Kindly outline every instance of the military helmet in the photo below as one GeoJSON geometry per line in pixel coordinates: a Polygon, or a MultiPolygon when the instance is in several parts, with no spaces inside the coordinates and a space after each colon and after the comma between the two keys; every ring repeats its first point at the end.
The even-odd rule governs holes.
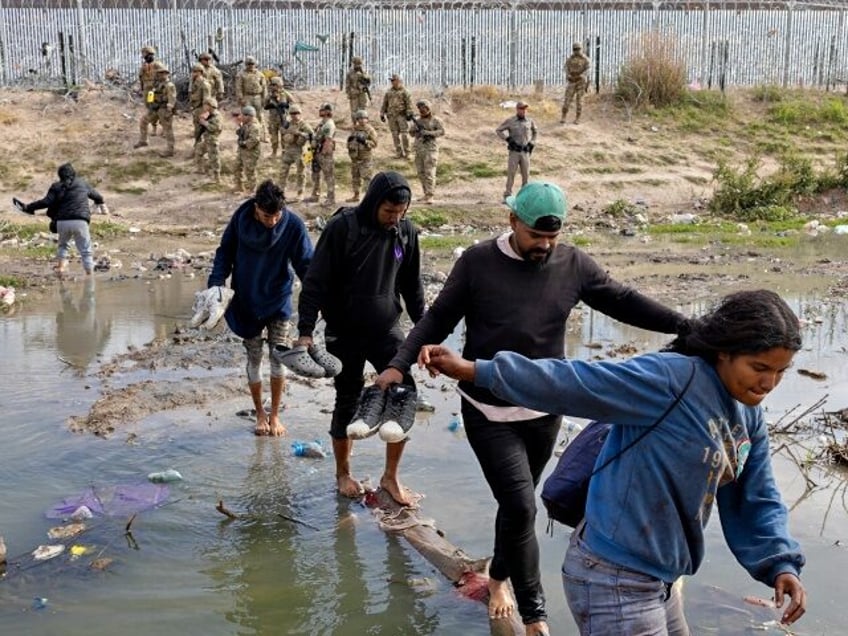
{"type": "Polygon", "coordinates": [[[278,86],[282,87],[283,86],[283,82],[282,78],[278,76],[275,76],[270,79],[270,85],[274,86],[278,86]]]}
{"type": "Polygon", "coordinates": [[[192,72],[198,72],[202,73],[205,72],[205,68],[202,64],[198,63],[197,63],[192,66],[192,72]]]}
{"type": "Polygon", "coordinates": [[[152,46],[142,46],[141,51],[142,55],[145,55],[150,54],[155,55],[156,53],[156,49],[152,46]]]}
{"type": "Polygon", "coordinates": [[[153,72],[158,72],[160,69],[165,67],[165,66],[161,61],[157,60],[152,63],[151,68],[155,71],[153,72]]]}
{"type": "Polygon", "coordinates": [[[402,79],[400,75],[396,73],[394,73],[389,77],[390,81],[395,81],[395,80],[399,81],[402,79]]]}
{"type": "Polygon", "coordinates": [[[170,74],[170,70],[169,69],[165,64],[161,63],[160,63],[158,67],[156,69],[156,73],[159,73],[170,74]]]}
{"type": "Polygon", "coordinates": [[[203,60],[211,60],[212,58],[211,54],[207,52],[203,52],[199,54],[198,59],[202,61],[203,60]]]}
{"type": "Polygon", "coordinates": [[[582,43],[578,42],[574,42],[572,46],[573,50],[582,50],[583,46],[582,47],[582,43]]]}
{"type": "Polygon", "coordinates": [[[241,114],[245,116],[250,116],[255,117],[256,115],[256,110],[253,106],[247,105],[249,106],[244,106],[241,110],[241,114]]]}
{"type": "Polygon", "coordinates": [[[360,109],[354,112],[354,119],[359,120],[364,119],[368,119],[369,117],[367,111],[363,109],[360,109]]]}
{"type": "Polygon", "coordinates": [[[319,108],[319,112],[326,111],[331,113],[334,109],[332,104],[327,102],[328,103],[323,103],[319,108]]]}
{"type": "Polygon", "coordinates": [[[419,108],[425,107],[429,109],[431,108],[431,103],[429,100],[425,99],[421,99],[416,102],[416,106],[419,108]]]}
{"type": "Polygon", "coordinates": [[[254,56],[250,56],[250,55],[245,57],[244,61],[245,65],[256,65],[256,60],[254,56]]]}
{"type": "Polygon", "coordinates": [[[216,98],[211,96],[204,99],[204,105],[208,105],[214,109],[218,109],[218,102],[216,98]]]}
{"type": "Polygon", "coordinates": [[[293,115],[294,114],[301,114],[302,110],[300,106],[296,104],[292,105],[289,109],[289,113],[293,115]]]}
{"type": "Polygon", "coordinates": [[[355,66],[359,66],[363,64],[363,62],[362,57],[358,56],[353,56],[351,60],[352,64],[355,66]]]}

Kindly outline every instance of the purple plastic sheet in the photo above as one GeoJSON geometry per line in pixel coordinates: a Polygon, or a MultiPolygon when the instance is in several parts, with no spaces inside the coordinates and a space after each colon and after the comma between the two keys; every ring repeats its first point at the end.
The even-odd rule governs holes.
{"type": "Polygon", "coordinates": [[[157,484],[144,483],[140,484],[128,484],[103,487],[90,487],[78,496],[66,498],[45,512],[47,518],[54,519],[68,518],[81,506],[86,506],[94,515],[115,516],[127,516],[156,507],[166,500],[169,495],[169,486],[165,484],[157,484]]]}

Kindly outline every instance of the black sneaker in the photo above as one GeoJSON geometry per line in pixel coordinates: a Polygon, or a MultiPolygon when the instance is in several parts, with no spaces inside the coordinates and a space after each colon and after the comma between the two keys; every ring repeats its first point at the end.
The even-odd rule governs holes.
{"type": "Polygon", "coordinates": [[[417,405],[417,391],[409,385],[397,384],[388,389],[385,409],[383,413],[382,422],[379,428],[379,435],[382,440],[388,443],[396,443],[405,440],[414,422],[417,405]]]}
{"type": "Polygon", "coordinates": [[[350,423],[346,429],[347,437],[351,439],[364,439],[376,433],[380,427],[382,415],[386,404],[386,392],[382,391],[376,384],[364,388],[360,395],[356,410],[350,423]]]}

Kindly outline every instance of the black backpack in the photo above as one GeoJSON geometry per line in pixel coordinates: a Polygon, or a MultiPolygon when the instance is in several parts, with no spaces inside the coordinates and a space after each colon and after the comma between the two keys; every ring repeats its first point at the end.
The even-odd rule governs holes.
{"type": "MultiPolygon", "coordinates": [[[[346,257],[352,253],[353,247],[359,235],[361,230],[356,213],[356,207],[341,207],[334,212],[332,217],[343,216],[347,227],[347,231],[344,255],[346,257]]],[[[409,234],[408,225],[409,221],[402,219],[399,224],[398,231],[404,253],[409,242],[409,234]]]]}

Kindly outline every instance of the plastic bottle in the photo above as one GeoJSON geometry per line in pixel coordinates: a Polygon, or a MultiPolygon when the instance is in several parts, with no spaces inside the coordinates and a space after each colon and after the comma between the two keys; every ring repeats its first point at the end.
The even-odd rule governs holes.
{"type": "Polygon", "coordinates": [[[183,480],[182,475],[176,470],[170,469],[165,471],[151,473],[147,475],[148,480],[154,483],[169,483],[183,480]]]}
{"type": "Polygon", "coordinates": [[[292,451],[293,455],[299,457],[322,458],[326,458],[326,453],[323,448],[320,441],[316,440],[312,442],[298,441],[292,442],[292,451]]]}
{"type": "Polygon", "coordinates": [[[463,418],[461,413],[453,413],[448,425],[448,431],[455,433],[464,430],[464,423],[463,418]]]}

